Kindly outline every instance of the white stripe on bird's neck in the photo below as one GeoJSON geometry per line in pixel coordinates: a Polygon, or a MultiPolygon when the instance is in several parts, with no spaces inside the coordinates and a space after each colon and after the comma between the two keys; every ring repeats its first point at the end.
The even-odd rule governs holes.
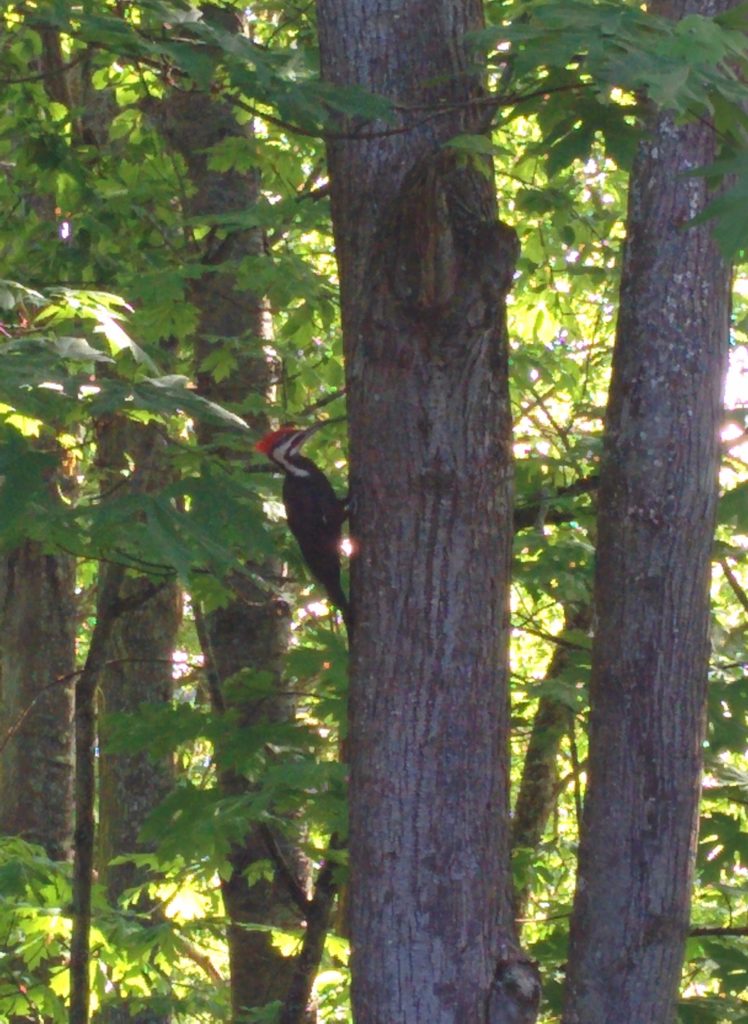
{"type": "Polygon", "coordinates": [[[293,450],[296,440],[295,436],[291,436],[288,440],[283,441],[273,450],[272,455],[273,460],[283,468],[285,472],[300,478],[305,478],[310,476],[309,471],[293,462],[288,453],[293,450]]]}

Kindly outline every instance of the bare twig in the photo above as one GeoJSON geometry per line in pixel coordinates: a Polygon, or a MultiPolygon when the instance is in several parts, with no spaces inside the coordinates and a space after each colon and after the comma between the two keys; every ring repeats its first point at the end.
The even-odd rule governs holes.
{"type": "MultiPolygon", "coordinates": [[[[324,396],[320,399],[302,409],[299,413],[300,417],[305,417],[341,398],[345,397],[347,393],[347,387],[342,388],[324,396]]],[[[347,417],[341,416],[326,421],[331,424],[344,421],[347,417]]]]}
{"type": "Polygon", "coordinates": [[[713,926],[715,927],[703,926],[695,927],[690,929],[688,935],[696,937],[700,936],[731,937],[748,936],[748,925],[744,926],[713,926]]]}
{"type": "Polygon", "coordinates": [[[546,494],[517,506],[514,511],[514,527],[515,531],[534,526],[538,520],[538,513],[543,509],[543,522],[550,524],[555,524],[573,521],[577,519],[579,515],[578,510],[569,510],[557,509],[552,506],[556,501],[588,493],[593,493],[597,490],[599,479],[597,475],[581,478],[570,485],[559,489],[555,494],[546,494]]]}
{"type": "Polygon", "coordinates": [[[7,745],[17,734],[28,716],[39,701],[44,695],[48,691],[70,679],[73,675],[77,676],[79,672],[56,677],[55,679],[41,687],[32,699],[20,713],[14,722],[9,726],[0,740],[0,753],[7,745]]]}
{"type": "Polygon", "coordinates": [[[719,563],[727,580],[729,585],[738,601],[744,610],[748,613],[748,595],[734,574],[725,557],[720,557],[719,563]]]}
{"type": "Polygon", "coordinates": [[[66,62],[64,62],[53,68],[46,69],[40,72],[24,76],[0,78],[0,84],[7,85],[24,84],[39,81],[46,80],[53,76],[65,73],[87,59],[89,55],[88,51],[84,51],[66,62]]]}
{"type": "Polygon", "coordinates": [[[548,642],[571,650],[584,651],[588,650],[587,646],[568,640],[561,636],[557,636],[542,630],[525,625],[519,628],[520,631],[535,636],[548,642]]]}

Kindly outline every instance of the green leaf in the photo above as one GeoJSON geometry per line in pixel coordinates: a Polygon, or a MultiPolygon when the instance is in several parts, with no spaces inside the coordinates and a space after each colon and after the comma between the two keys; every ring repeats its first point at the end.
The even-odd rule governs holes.
{"type": "Polygon", "coordinates": [[[25,534],[26,529],[41,505],[51,501],[49,489],[50,475],[58,463],[58,455],[53,452],[41,450],[32,446],[24,437],[11,427],[3,425],[0,430],[0,541],[6,549],[16,544],[25,534]]]}
{"type": "Polygon", "coordinates": [[[91,346],[83,337],[66,337],[62,336],[51,340],[51,347],[61,358],[74,361],[115,363],[114,359],[91,346]]]}
{"type": "Polygon", "coordinates": [[[485,155],[494,155],[497,149],[490,138],[484,135],[472,135],[464,134],[455,136],[445,143],[445,147],[472,154],[485,155]]]}
{"type": "Polygon", "coordinates": [[[740,533],[748,534],[748,480],[725,492],[720,500],[718,508],[718,519],[719,523],[730,526],[740,533]]]}

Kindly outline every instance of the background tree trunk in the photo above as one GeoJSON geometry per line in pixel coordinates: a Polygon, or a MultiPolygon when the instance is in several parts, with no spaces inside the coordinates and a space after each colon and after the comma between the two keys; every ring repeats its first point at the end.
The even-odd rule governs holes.
{"type": "Polygon", "coordinates": [[[2,726],[0,730],[0,830],[42,845],[51,858],[64,859],[70,856],[72,839],[73,751],[73,701],[75,658],[75,560],[71,556],[46,554],[37,543],[27,541],[0,561],[0,599],[2,607],[0,681],[2,700],[2,726]]]}
{"type": "MultiPolygon", "coordinates": [[[[729,329],[729,272],[711,240],[709,225],[687,226],[709,198],[706,178],[687,176],[688,171],[714,161],[715,129],[702,121],[683,126],[664,113],[650,117],[631,178],[628,224],[612,382],[606,424],[606,447],[599,494],[599,538],[596,581],[597,630],[593,648],[589,772],[569,961],[567,1024],[661,1024],[672,1019],[685,942],[697,822],[708,654],[710,560],[716,507],[720,409],[729,329]]],[[[713,13],[727,4],[682,2],[654,5],[661,14],[713,13]]]]}
{"type": "MultiPolygon", "coordinates": [[[[74,557],[45,553],[39,544],[27,541],[0,560],[0,832],[40,844],[51,859],[64,860],[71,857],[73,826],[73,729],[76,609],[74,557]]],[[[30,1024],[39,1020],[38,1014],[13,1015],[11,1024],[30,1024]]],[[[38,973],[44,984],[50,965],[42,964],[38,973]]]]}
{"type": "MultiPolygon", "coordinates": [[[[205,397],[240,410],[250,395],[266,395],[271,371],[261,347],[266,332],[264,298],[236,288],[235,270],[242,257],[262,254],[263,240],[260,230],[233,231],[225,239],[209,234],[203,242],[204,277],[195,280],[189,297],[200,313],[196,352],[200,393],[205,397]],[[199,369],[215,338],[234,339],[236,364],[231,376],[219,382],[199,369]]],[[[229,922],[227,934],[230,960],[232,1019],[239,1020],[248,1010],[285,997],[294,961],[281,955],[267,931],[249,929],[248,925],[267,924],[298,926],[300,918],[282,882],[248,881],[246,873],[253,863],[269,858],[263,831],[253,826],[229,854],[233,872],[221,885],[229,922]]],[[[245,726],[263,720],[283,720],[293,714],[293,703],[287,695],[276,700],[227,701],[221,685],[243,668],[273,672],[279,680],[289,635],[289,609],[272,594],[242,577],[230,582],[237,597],[204,617],[201,639],[208,669],[214,676],[213,699],[217,712],[232,706],[245,726]]],[[[218,103],[209,95],[193,91],[171,94],[156,115],[165,136],[185,160],[194,191],[187,202],[187,215],[208,217],[250,208],[258,200],[259,180],[256,173],[210,171],[205,151],[220,141],[234,136],[251,138],[252,125],[239,126],[229,103],[218,103]]],[[[215,752],[220,786],[227,795],[244,791],[248,782],[234,772],[224,770],[219,749],[215,752]]],[[[235,14],[206,6],[206,17],[221,19],[224,28],[236,27],[235,14]]],[[[214,430],[203,425],[198,429],[201,443],[221,443],[214,430]]],[[[245,456],[227,448],[224,458],[243,464],[245,456]]],[[[264,417],[257,419],[258,432],[267,425],[264,417]]],[[[295,855],[286,849],[290,862],[295,855]]]]}
{"type": "MultiPolygon", "coordinates": [[[[73,733],[76,613],[75,560],[71,555],[46,553],[39,544],[27,541],[0,560],[0,831],[42,844],[52,859],[70,858],[73,834],[73,733]]],[[[59,34],[47,28],[39,32],[41,47],[36,63],[49,98],[64,104],[69,101],[67,76],[61,72],[62,61],[59,34]]],[[[24,197],[30,208],[53,220],[54,204],[49,194],[33,192],[24,197]]],[[[60,472],[51,482],[52,488],[69,483],[60,472]]]]}
{"type": "MultiPolygon", "coordinates": [[[[175,579],[164,580],[154,592],[154,583],[145,577],[128,578],[122,588],[123,601],[133,606],[115,621],[110,642],[110,659],[102,676],[100,725],[98,862],[100,879],[106,882],[108,897],[116,905],[123,892],[146,881],[146,872],[130,862],[109,867],[111,858],[144,851],[138,836],[147,817],[167,794],[175,781],[170,758],[156,763],[146,752],[113,754],[107,751],[107,714],[119,712],[135,713],[141,704],[168,703],[173,689],[171,665],[181,613],[181,590],[175,579]]],[[[107,467],[103,490],[113,488],[119,478],[116,471],[129,453],[133,460],[140,493],[160,490],[169,481],[162,436],[153,425],[145,425],[118,417],[99,430],[98,445],[99,461],[107,467]]],[[[146,1011],[133,1014],[126,1000],[119,999],[115,1004],[102,1007],[100,1017],[109,1024],[167,1024],[171,1015],[146,1011]]],[[[134,906],[141,915],[153,909],[141,899],[134,906]]]]}
{"type": "Polygon", "coordinates": [[[342,139],[329,145],[334,227],[341,280],[349,407],[352,526],[357,552],[352,568],[354,620],[350,708],[351,792],[350,828],[353,1003],[356,1024],[476,1022],[485,1018],[491,982],[502,952],[500,939],[512,933],[508,851],[506,646],[509,551],[512,534],[510,482],[511,462],[504,303],[517,253],[515,234],[496,220],[495,194],[488,171],[439,147],[456,133],[482,131],[481,115],[469,103],[482,93],[463,44],[463,33],[481,26],[481,4],[475,0],[407,0],[395,6],[378,0],[318,0],[318,12],[324,76],[333,83],[359,85],[421,112],[400,114],[401,133],[372,140],[342,139]]]}

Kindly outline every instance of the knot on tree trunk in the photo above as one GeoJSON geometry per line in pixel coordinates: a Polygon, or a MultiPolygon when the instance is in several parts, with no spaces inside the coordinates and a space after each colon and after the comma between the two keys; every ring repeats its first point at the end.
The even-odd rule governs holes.
{"type": "Polygon", "coordinates": [[[520,949],[510,942],[504,941],[488,997],[486,1020],[487,1024],[534,1024],[538,1014],[542,989],[539,972],[536,963],[528,958],[520,949]]]}
{"type": "Polygon", "coordinates": [[[452,316],[458,316],[460,324],[478,328],[492,324],[511,283],[519,248],[515,231],[495,218],[495,202],[489,166],[480,158],[445,149],[422,159],[406,177],[383,229],[394,247],[395,259],[388,264],[386,271],[389,288],[401,311],[410,319],[422,322],[442,321],[441,335],[452,333],[459,325],[449,323],[452,316]]]}

